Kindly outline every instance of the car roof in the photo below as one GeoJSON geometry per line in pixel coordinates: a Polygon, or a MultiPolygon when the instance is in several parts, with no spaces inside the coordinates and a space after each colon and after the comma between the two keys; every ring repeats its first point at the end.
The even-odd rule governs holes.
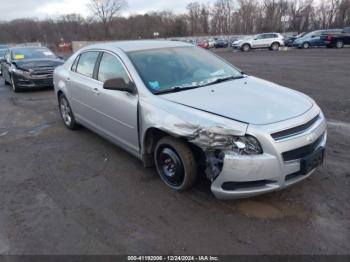
{"type": "Polygon", "coordinates": [[[191,44],[179,41],[154,40],[136,40],[134,41],[124,41],[110,42],[98,44],[91,45],[86,47],[85,49],[113,49],[117,48],[122,50],[125,52],[139,51],[143,50],[158,49],[163,48],[184,47],[192,47],[193,45],[191,44]]]}

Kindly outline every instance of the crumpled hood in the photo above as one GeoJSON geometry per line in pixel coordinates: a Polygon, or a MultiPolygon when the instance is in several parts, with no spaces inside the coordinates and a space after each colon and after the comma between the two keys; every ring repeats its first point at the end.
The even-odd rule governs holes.
{"type": "Polygon", "coordinates": [[[240,44],[244,42],[250,42],[248,41],[252,40],[252,38],[243,38],[245,39],[240,39],[234,42],[236,44],[240,44]]]}
{"type": "Polygon", "coordinates": [[[160,95],[164,99],[218,115],[228,118],[251,124],[264,125],[282,121],[300,116],[312,108],[314,102],[305,95],[298,92],[278,85],[261,79],[249,76],[247,78],[224,82],[219,84],[204,87],[185,91],[160,95]]]}
{"type": "Polygon", "coordinates": [[[20,69],[28,70],[40,67],[56,67],[63,64],[64,62],[63,60],[59,59],[34,59],[30,60],[19,60],[15,62],[16,66],[20,69]]]}

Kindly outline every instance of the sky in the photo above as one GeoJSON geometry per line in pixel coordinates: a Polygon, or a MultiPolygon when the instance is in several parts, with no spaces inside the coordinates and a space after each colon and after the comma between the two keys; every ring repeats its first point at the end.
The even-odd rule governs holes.
{"type": "MultiPolygon", "coordinates": [[[[91,0],[0,0],[0,20],[4,20],[6,21],[19,18],[37,18],[42,19],[63,14],[78,13],[85,17],[89,15],[88,4],[91,0]]],[[[150,11],[171,10],[177,13],[185,11],[188,3],[193,2],[193,0],[128,0],[128,8],[121,13],[125,16],[132,14],[143,14],[150,11]]],[[[211,2],[211,0],[197,0],[198,2],[205,3],[211,2]]]]}

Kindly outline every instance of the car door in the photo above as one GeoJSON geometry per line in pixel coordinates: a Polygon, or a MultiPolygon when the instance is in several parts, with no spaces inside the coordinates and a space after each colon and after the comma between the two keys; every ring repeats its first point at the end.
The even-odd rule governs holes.
{"type": "Polygon", "coordinates": [[[73,64],[67,80],[67,84],[69,88],[70,98],[70,103],[74,113],[78,121],[81,121],[95,129],[98,128],[98,118],[99,116],[96,110],[96,92],[97,94],[96,86],[98,82],[94,77],[97,62],[99,57],[101,53],[98,51],[88,51],[83,53],[78,56],[73,64]]]}
{"type": "Polygon", "coordinates": [[[10,82],[10,75],[11,61],[11,54],[10,50],[7,50],[5,54],[5,59],[2,63],[1,68],[2,66],[2,71],[3,77],[6,81],[10,82]]]}
{"type": "Polygon", "coordinates": [[[265,34],[264,37],[264,41],[262,41],[262,47],[266,48],[270,47],[274,39],[274,34],[265,34]]]}
{"type": "Polygon", "coordinates": [[[262,35],[257,35],[252,41],[252,48],[260,48],[264,46],[264,34],[260,34],[262,35]]]}
{"type": "Polygon", "coordinates": [[[320,31],[318,31],[314,33],[311,37],[309,41],[311,46],[319,46],[321,45],[321,41],[320,37],[322,32],[320,31]]]}
{"type": "Polygon", "coordinates": [[[126,68],[118,56],[112,53],[104,52],[101,56],[97,72],[97,83],[95,86],[98,91],[95,95],[96,107],[96,111],[99,116],[99,126],[104,134],[111,138],[116,142],[136,152],[139,152],[138,118],[138,96],[136,92],[133,94],[123,91],[103,89],[103,85],[106,80],[121,78],[128,84],[132,83],[132,79],[130,77],[126,68]]]}

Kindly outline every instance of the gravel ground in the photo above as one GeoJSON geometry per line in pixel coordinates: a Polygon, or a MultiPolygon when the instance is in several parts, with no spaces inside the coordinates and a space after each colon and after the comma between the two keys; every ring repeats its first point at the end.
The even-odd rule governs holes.
{"type": "Polygon", "coordinates": [[[183,193],[175,193],[163,184],[153,169],[144,169],[140,161],[86,129],[73,132],[66,130],[61,122],[52,89],[14,94],[0,81],[0,254],[212,254],[350,254],[350,73],[350,49],[336,50],[314,49],[310,50],[293,50],[286,52],[254,51],[247,53],[218,50],[218,54],[236,65],[247,73],[299,90],[313,97],[323,109],[329,121],[329,140],[325,164],[309,179],[289,189],[279,192],[244,200],[220,201],[212,197],[207,181],[201,181],[193,190],[183,193]]]}

